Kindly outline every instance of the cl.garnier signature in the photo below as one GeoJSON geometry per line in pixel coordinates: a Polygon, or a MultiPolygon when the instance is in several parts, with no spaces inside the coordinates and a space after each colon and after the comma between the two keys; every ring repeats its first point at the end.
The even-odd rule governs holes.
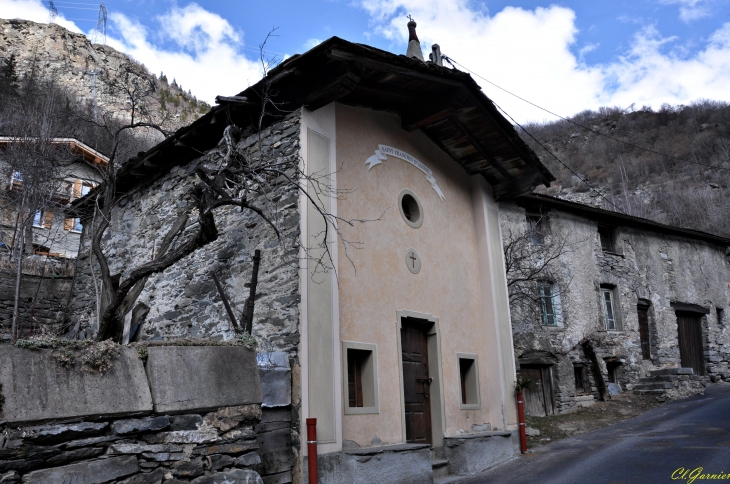
{"type": "Polygon", "coordinates": [[[682,467],[680,467],[673,472],[671,476],[671,480],[684,480],[691,484],[696,480],[730,480],[730,473],[723,472],[715,473],[705,473],[703,467],[697,467],[693,469],[689,469],[682,467]]]}

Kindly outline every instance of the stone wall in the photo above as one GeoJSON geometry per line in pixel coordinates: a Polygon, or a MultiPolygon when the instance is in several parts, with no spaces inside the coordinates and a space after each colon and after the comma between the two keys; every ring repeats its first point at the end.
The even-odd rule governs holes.
{"type": "MultiPolygon", "coordinates": [[[[42,333],[45,329],[63,320],[64,313],[72,283],[73,260],[50,258],[43,256],[30,256],[24,262],[24,272],[22,277],[19,303],[21,324],[19,332],[19,337],[27,337],[31,335],[42,333]]],[[[15,294],[16,275],[12,270],[12,263],[3,257],[0,261],[0,340],[9,341],[12,323],[15,294]]]]}
{"type": "MultiPolygon", "coordinates": [[[[299,193],[279,183],[269,198],[278,217],[277,224],[282,235],[280,239],[263,220],[254,214],[234,208],[217,208],[215,218],[220,233],[217,240],[183,259],[163,272],[150,277],[138,301],[151,308],[136,339],[140,341],[168,340],[182,337],[227,340],[235,335],[210,273],[215,270],[238,317],[241,313],[249,290],[254,249],[262,250],[252,335],[259,341],[261,351],[283,351],[289,360],[291,393],[287,405],[288,417],[282,421],[284,411],[277,407],[274,440],[280,445],[299,447],[300,407],[298,384],[300,331],[299,326],[299,193]]],[[[180,214],[191,209],[190,190],[198,180],[194,172],[196,165],[217,163],[226,149],[220,145],[187,165],[177,167],[147,188],[133,193],[121,200],[113,213],[112,224],[104,238],[105,252],[109,257],[112,274],[123,274],[147,260],[180,214]]],[[[259,134],[241,139],[236,148],[240,153],[256,158],[266,149],[266,154],[294,164],[299,162],[300,113],[296,111],[259,134]]],[[[74,296],[70,310],[72,320],[79,322],[77,336],[92,337],[97,328],[94,285],[89,256],[88,235],[85,231],[77,264],[74,296]]],[[[286,476],[279,482],[291,482],[291,470],[283,469],[286,476]]]]}
{"type": "MultiPolygon", "coordinates": [[[[718,316],[730,303],[730,273],[724,247],[695,239],[658,233],[650,228],[617,227],[616,254],[602,251],[596,222],[587,217],[552,209],[546,214],[547,243],[565,239],[570,247],[552,267],[562,289],[557,301],[563,317],[556,327],[544,326],[521,307],[512,307],[512,323],[517,364],[542,356],[553,358],[553,389],[557,411],[564,412],[589,404],[600,395],[596,378],[599,374],[608,383],[608,362],[621,364],[617,373],[618,385],[613,390],[631,390],[654,369],[680,366],[676,313],[669,303],[680,302],[710,308],[710,314],[703,318],[706,370],[709,381],[729,380],[730,334],[727,323],[718,320],[718,316]],[[606,331],[599,289],[606,283],[616,287],[616,311],[622,327],[620,331],[606,331]],[[651,333],[651,359],[643,359],[639,332],[637,306],[639,299],[649,303],[649,325],[651,333]],[[576,394],[574,368],[577,363],[589,366],[590,391],[588,395],[576,394]],[[595,351],[599,368],[595,368],[582,345],[588,340],[595,351]]],[[[510,233],[523,233],[527,228],[525,209],[513,202],[503,202],[500,207],[503,237],[510,233]]],[[[687,384],[687,391],[697,391],[697,384],[687,384]]],[[[681,390],[669,396],[683,396],[681,390]]]]}
{"type": "MultiPolygon", "coordinates": [[[[247,297],[252,268],[252,258],[255,248],[262,251],[253,328],[254,335],[269,349],[288,352],[292,358],[297,358],[299,341],[298,242],[299,231],[298,194],[281,185],[272,197],[279,217],[278,223],[283,236],[279,241],[273,229],[254,213],[233,207],[216,209],[216,223],[220,233],[218,239],[183,259],[163,272],[150,277],[138,301],[150,308],[138,340],[163,340],[182,337],[205,338],[220,340],[230,339],[235,334],[211,275],[212,270],[217,273],[238,316],[247,297]]],[[[112,274],[121,274],[122,278],[133,268],[147,262],[179,215],[192,209],[190,190],[198,180],[193,171],[197,165],[219,162],[224,148],[219,146],[185,166],[177,167],[153,184],[122,199],[113,212],[111,225],[104,237],[104,243],[112,274]]],[[[71,311],[71,318],[82,321],[81,335],[91,335],[97,329],[94,284],[89,262],[88,233],[84,231],[81,250],[77,262],[77,274],[71,311]]],[[[299,116],[297,112],[262,132],[263,145],[277,156],[297,162],[299,147],[299,116]]],[[[255,135],[239,142],[237,149],[254,158],[260,150],[255,135]]]]}
{"type": "Polygon", "coordinates": [[[277,439],[276,428],[285,428],[288,436],[290,410],[261,409],[262,395],[254,351],[241,346],[147,347],[146,372],[135,348],[124,347],[112,360],[112,367],[103,374],[74,367],[63,367],[56,359],[59,350],[30,350],[6,346],[0,347],[3,418],[0,427],[0,482],[72,482],[95,483],[112,482],[129,484],[198,482],[262,483],[272,484],[291,481],[291,441],[277,439]],[[179,365],[180,358],[192,361],[206,361],[192,369],[179,365]],[[186,382],[179,379],[182,372],[191,376],[186,382]]]}

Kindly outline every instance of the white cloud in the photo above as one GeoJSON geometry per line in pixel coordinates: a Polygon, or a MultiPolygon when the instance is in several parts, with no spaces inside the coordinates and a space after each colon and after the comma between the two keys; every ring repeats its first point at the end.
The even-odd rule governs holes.
{"type": "MultiPolygon", "coordinates": [[[[392,40],[394,51],[405,53],[407,36],[405,12],[411,13],[418,23],[418,35],[425,47],[438,42],[443,53],[480,75],[501,86],[556,113],[570,115],[586,109],[609,105],[627,106],[633,103],[658,108],[662,103],[685,104],[700,98],[730,99],[730,22],[713,33],[699,51],[689,57],[682,48],[675,48],[676,38],[663,38],[654,27],[646,27],[636,34],[627,52],[614,61],[598,65],[585,65],[581,54],[590,50],[592,45],[578,45],[574,11],[558,6],[531,10],[509,7],[493,14],[472,10],[470,0],[443,2],[436,0],[360,0],[362,6],[371,16],[375,34],[392,40]]],[[[487,95],[519,121],[554,120],[552,116],[517,99],[474,76],[487,95]]]]}
{"type": "MultiPolygon", "coordinates": [[[[216,95],[231,95],[239,92],[261,79],[261,68],[257,61],[249,60],[240,52],[247,48],[243,42],[243,35],[234,29],[228,21],[192,2],[183,8],[174,5],[163,15],[153,20],[157,24],[149,29],[118,12],[110,12],[108,19],[107,44],[143,63],[157,75],[160,71],[165,72],[170,80],[174,77],[185,89],[189,89],[199,98],[212,103],[216,95]],[[169,47],[160,47],[163,43],[169,47]]],[[[0,0],[0,18],[21,18],[43,23],[49,22],[49,10],[38,0],[0,0]]],[[[55,22],[75,32],[84,33],[76,25],[59,14],[55,22]]]]}
{"type": "Polygon", "coordinates": [[[216,95],[231,95],[239,92],[261,79],[261,68],[258,63],[245,57],[240,51],[245,47],[242,41],[242,34],[238,32],[223,18],[193,3],[181,8],[174,6],[164,15],[156,18],[159,28],[156,34],[152,34],[142,25],[119,13],[113,13],[108,17],[117,37],[108,37],[107,44],[132,56],[156,73],[164,71],[170,80],[174,77],[185,89],[189,89],[199,98],[212,103],[216,95]],[[166,41],[171,44],[172,49],[165,49],[156,44],[156,40],[166,41]]]}
{"type": "MultiPolygon", "coordinates": [[[[40,23],[48,23],[50,10],[38,0],[0,0],[0,18],[9,19],[22,19],[34,21],[40,23]]],[[[54,22],[74,32],[83,33],[74,22],[66,19],[60,12],[54,22]]]]}
{"type": "Polygon", "coordinates": [[[670,5],[679,5],[680,13],[680,19],[688,23],[695,20],[710,16],[711,12],[707,0],[659,0],[659,4],[670,5]]]}
{"type": "Polygon", "coordinates": [[[322,40],[314,38],[310,38],[304,43],[303,48],[305,52],[313,48],[323,42],[322,41],[322,40]]]}

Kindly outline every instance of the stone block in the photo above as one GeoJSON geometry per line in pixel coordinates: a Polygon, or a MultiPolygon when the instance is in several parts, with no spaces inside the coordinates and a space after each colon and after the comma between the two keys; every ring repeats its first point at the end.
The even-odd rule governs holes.
{"type": "Polygon", "coordinates": [[[263,401],[255,351],[244,346],[162,346],[156,347],[148,347],[148,356],[146,367],[155,412],[161,413],[178,413],[190,411],[203,411],[248,404],[259,404],[263,401]]]}
{"type": "Polygon", "coordinates": [[[197,430],[203,422],[202,416],[195,414],[190,414],[188,415],[183,415],[175,416],[171,417],[171,431],[188,430],[197,430]]]}
{"type": "Polygon", "coordinates": [[[18,428],[9,432],[10,438],[20,438],[44,444],[51,444],[75,438],[102,433],[109,425],[105,422],[96,423],[90,422],[78,422],[80,423],[62,424],[53,424],[18,428]]]}
{"type": "Polygon", "coordinates": [[[151,472],[138,474],[124,480],[118,482],[118,484],[159,484],[163,481],[164,475],[164,470],[159,468],[151,472]]]}
{"type": "Polygon", "coordinates": [[[284,472],[272,475],[267,475],[262,477],[264,484],[289,484],[293,482],[292,475],[291,471],[284,472]]]}
{"type": "Polygon", "coordinates": [[[284,352],[268,352],[266,353],[258,353],[257,358],[263,396],[262,407],[281,407],[291,405],[291,369],[288,362],[288,355],[284,352]]]}
{"type": "Polygon", "coordinates": [[[259,453],[263,464],[264,474],[274,474],[290,470],[293,466],[293,460],[291,436],[291,428],[285,428],[263,433],[258,436],[260,451],[259,453]]]}
{"type": "Polygon", "coordinates": [[[239,467],[250,467],[255,466],[261,464],[261,460],[259,455],[255,452],[250,452],[239,457],[235,461],[235,465],[239,467]]]}
{"type": "MultiPolygon", "coordinates": [[[[415,484],[433,483],[433,473],[429,445],[403,444],[400,445],[386,446],[318,455],[319,484],[338,484],[342,483],[359,484],[384,483],[415,484]]],[[[307,463],[305,459],[302,472],[304,484],[307,484],[307,463]]]]}
{"type": "Polygon", "coordinates": [[[38,483],[51,484],[81,483],[86,484],[99,484],[130,475],[139,471],[137,458],[133,456],[124,456],[122,457],[114,457],[92,461],[86,461],[59,467],[33,471],[23,476],[22,480],[23,484],[34,484],[38,483]]]}
{"type": "Polygon", "coordinates": [[[112,423],[112,429],[114,433],[122,435],[132,433],[163,430],[170,425],[170,421],[168,417],[164,416],[158,416],[156,417],[151,417],[135,419],[129,419],[119,420],[112,423]]]}
{"type": "Polygon", "coordinates": [[[454,475],[474,475],[492,467],[513,457],[514,451],[512,435],[507,432],[493,432],[450,437],[444,437],[444,448],[445,456],[449,461],[450,473],[454,475]]]}
{"type": "Polygon", "coordinates": [[[9,423],[16,423],[90,416],[121,416],[149,412],[153,409],[150,391],[142,362],[133,348],[122,348],[120,354],[113,361],[113,367],[103,375],[82,371],[76,368],[67,369],[60,366],[53,356],[51,350],[31,350],[2,344],[0,348],[0,383],[5,401],[3,405],[4,419],[9,423]]]}
{"type": "Polygon", "coordinates": [[[259,474],[254,471],[247,469],[236,469],[231,471],[204,476],[199,477],[191,481],[192,484],[264,484],[259,474]]]}

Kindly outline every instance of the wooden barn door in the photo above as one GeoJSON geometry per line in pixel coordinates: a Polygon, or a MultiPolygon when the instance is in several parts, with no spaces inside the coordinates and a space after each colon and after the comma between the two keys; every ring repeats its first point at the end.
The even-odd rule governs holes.
{"type": "Polygon", "coordinates": [[[520,374],[525,377],[529,378],[536,384],[533,388],[525,389],[524,392],[526,414],[532,416],[544,416],[554,414],[553,398],[550,366],[546,365],[542,365],[528,366],[522,365],[520,369],[520,374]]]}
{"type": "Polygon", "coordinates": [[[690,313],[678,313],[677,314],[679,347],[682,367],[692,368],[695,375],[705,375],[704,362],[704,357],[701,322],[701,318],[694,314],[690,313]]]}
{"type": "Polygon", "coordinates": [[[427,340],[423,325],[404,323],[401,329],[401,338],[405,413],[406,433],[406,442],[411,443],[419,443],[432,444],[432,439],[430,396],[430,384],[432,380],[429,375],[427,340]]]}

